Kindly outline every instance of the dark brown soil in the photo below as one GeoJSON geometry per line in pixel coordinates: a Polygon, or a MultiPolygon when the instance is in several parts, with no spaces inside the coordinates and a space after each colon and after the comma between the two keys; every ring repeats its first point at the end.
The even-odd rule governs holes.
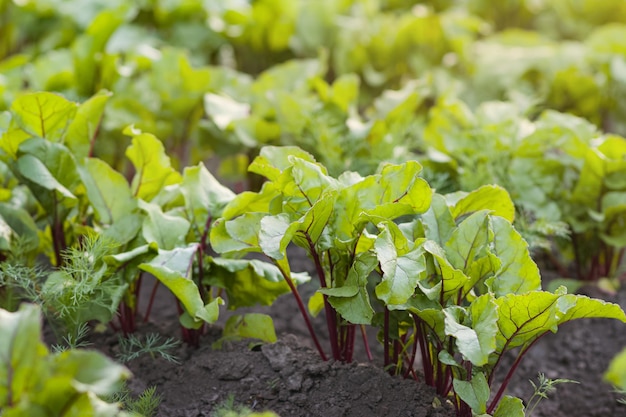
{"type": "MultiPolygon", "coordinates": [[[[211,327],[202,340],[200,348],[181,347],[176,353],[182,363],[176,366],[160,358],[142,357],[127,364],[134,374],[131,386],[136,392],[155,384],[163,399],[158,417],[189,417],[210,416],[213,410],[232,396],[235,402],[256,410],[272,410],[283,417],[296,416],[427,416],[452,417],[454,413],[450,406],[436,398],[432,389],[414,381],[391,377],[381,369],[379,359],[369,364],[362,346],[356,353],[357,363],[347,365],[322,361],[314,349],[292,296],[288,294],[282,297],[270,308],[259,308],[247,310],[267,312],[273,316],[279,339],[277,343],[258,346],[251,350],[246,342],[225,344],[222,350],[212,350],[211,345],[220,335],[219,326],[211,327]]],[[[626,416],[626,406],[617,403],[620,396],[601,378],[610,361],[626,344],[626,326],[614,320],[578,320],[565,326],[556,334],[550,334],[536,344],[522,363],[509,387],[509,393],[527,401],[532,393],[531,379],[536,380],[538,372],[543,372],[549,378],[566,378],[580,382],[558,385],[556,391],[535,410],[532,417],[589,417],[626,416]]],[[[178,336],[177,317],[172,296],[165,289],[159,288],[158,301],[149,323],[141,326],[140,333],[158,332],[166,336],[178,336]]],[[[114,355],[117,349],[117,335],[101,335],[98,347],[114,355]]],[[[626,306],[626,289],[617,295],[591,294],[626,306]]],[[[324,318],[320,316],[313,321],[321,337],[324,333],[324,318]]],[[[380,359],[380,350],[374,341],[373,349],[376,357],[380,359]]],[[[314,285],[302,288],[304,293],[314,291],[314,285]]],[[[322,344],[328,351],[328,342],[322,338],[322,344]]],[[[370,334],[368,339],[375,341],[375,335],[370,334]]],[[[226,311],[221,320],[229,316],[226,311]]]]}

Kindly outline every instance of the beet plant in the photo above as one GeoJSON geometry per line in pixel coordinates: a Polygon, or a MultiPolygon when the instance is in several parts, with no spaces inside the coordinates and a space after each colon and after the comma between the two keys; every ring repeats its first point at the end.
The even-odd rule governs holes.
{"type": "Polygon", "coordinates": [[[250,252],[261,252],[279,268],[292,291],[322,359],[326,355],[310,324],[309,315],[292,278],[287,247],[291,243],[304,247],[315,264],[321,287],[309,302],[311,310],[325,310],[333,360],[351,361],[357,328],[372,324],[380,329],[379,339],[384,343],[384,365],[393,373],[419,378],[414,370],[417,355],[421,356],[424,382],[435,387],[439,395],[450,397],[459,415],[524,416],[524,407],[521,400],[503,395],[511,377],[528,350],[543,336],[572,320],[589,317],[614,318],[626,322],[626,316],[618,305],[567,293],[563,286],[553,293],[542,290],[539,270],[529,253],[527,244],[513,226],[515,208],[507,192],[499,186],[484,186],[470,193],[434,194],[426,182],[418,177],[421,167],[416,161],[399,165],[383,164],[378,173],[365,177],[349,171],[334,179],[307,153],[297,148],[265,147],[250,167],[250,171],[263,175],[268,179],[259,192],[244,192],[231,201],[211,231],[211,242],[217,251],[237,257],[250,252]],[[516,354],[512,364],[504,366],[503,356],[512,351],[516,354]]]}
{"type": "Polygon", "coordinates": [[[122,382],[130,377],[130,372],[124,367],[110,360],[100,353],[95,351],[69,350],[51,354],[41,340],[40,310],[37,306],[30,304],[23,304],[17,312],[10,313],[0,308],[0,411],[4,417],[32,416],[87,415],[97,417],[130,417],[131,415],[120,411],[118,404],[109,403],[102,399],[115,393],[121,386],[122,382]]]}

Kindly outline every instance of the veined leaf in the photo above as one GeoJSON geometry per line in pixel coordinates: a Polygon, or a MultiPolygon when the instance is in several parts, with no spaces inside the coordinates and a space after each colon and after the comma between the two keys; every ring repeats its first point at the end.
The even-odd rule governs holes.
{"type": "Polygon", "coordinates": [[[432,195],[432,191],[428,183],[417,176],[422,168],[420,164],[414,161],[410,161],[400,165],[394,165],[390,164],[384,165],[381,171],[379,183],[381,187],[382,194],[378,196],[378,206],[374,209],[367,212],[372,215],[379,215],[391,218],[398,217],[405,214],[417,214],[425,212],[430,206],[432,195]]]}
{"type": "MultiPolygon", "coordinates": [[[[436,298],[440,300],[444,306],[451,297],[458,297],[460,291],[464,289],[466,286],[471,285],[475,281],[470,281],[470,277],[466,275],[460,270],[453,267],[448,261],[445,256],[445,251],[433,241],[427,240],[423,245],[424,250],[429,253],[434,257],[441,276],[441,280],[438,291],[440,295],[436,298]]],[[[464,291],[460,292],[463,296],[464,291]]]]}
{"type": "Polygon", "coordinates": [[[346,321],[356,324],[371,324],[374,312],[369,299],[369,294],[367,288],[368,278],[370,274],[378,265],[378,260],[376,256],[370,252],[363,252],[356,256],[355,260],[348,272],[345,282],[340,287],[326,288],[320,288],[318,292],[328,296],[328,301],[333,307],[346,321]]]}
{"type": "Polygon", "coordinates": [[[275,259],[283,259],[287,246],[291,241],[295,232],[290,226],[288,215],[282,213],[274,216],[266,216],[262,218],[258,238],[259,246],[268,257],[275,259]]]}
{"type": "Polygon", "coordinates": [[[513,202],[510,197],[508,192],[500,186],[494,185],[485,185],[471,192],[457,202],[452,209],[452,214],[455,219],[459,219],[462,216],[466,216],[481,210],[490,210],[490,214],[506,218],[509,222],[513,222],[515,217],[515,208],[513,202]]]}
{"type": "Polygon", "coordinates": [[[508,221],[500,217],[495,216],[490,219],[493,232],[494,233],[492,247],[492,251],[497,257],[501,263],[500,267],[491,281],[491,287],[496,296],[500,296],[512,293],[519,294],[530,291],[539,290],[541,287],[541,279],[539,269],[532,259],[528,250],[528,246],[521,236],[508,221]]]}
{"type": "Polygon", "coordinates": [[[160,249],[171,250],[184,244],[190,225],[189,221],[181,217],[164,213],[158,205],[146,202],[142,200],[138,200],[138,207],[144,211],[147,215],[144,219],[142,227],[142,232],[143,236],[148,243],[156,242],[160,249]]]}
{"type": "Polygon", "coordinates": [[[131,188],[135,196],[148,202],[157,195],[165,186],[180,183],[182,179],[181,175],[171,167],[170,158],[166,155],[164,147],[161,141],[151,134],[138,131],[132,127],[128,127],[123,133],[133,137],[131,145],[126,149],[126,155],[134,165],[136,172],[131,184],[131,188]]]}
{"type": "Polygon", "coordinates": [[[31,304],[22,304],[18,312],[13,313],[0,309],[0,334],[4,335],[0,339],[0,408],[4,408],[13,404],[19,403],[22,397],[28,393],[38,383],[37,379],[32,378],[32,374],[47,376],[41,366],[41,358],[48,354],[48,350],[41,341],[41,327],[38,306],[31,304]]]}
{"type": "Polygon", "coordinates": [[[21,95],[12,102],[11,112],[13,113],[13,119],[19,128],[31,135],[55,142],[61,142],[65,135],[66,131],[78,108],[77,104],[69,101],[58,94],[47,92],[39,92],[21,95]]]}
{"type": "Polygon", "coordinates": [[[467,271],[478,255],[484,251],[489,240],[489,231],[487,226],[488,218],[488,210],[482,210],[472,214],[460,223],[458,227],[452,233],[444,248],[451,265],[460,270],[467,271]]]}
{"type": "Polygon", "coordinates": [[[235,198],[235,194],[229,189],[218,182],[215,178],[202,163],[192,167],[188,167],[184,170],[182,183],[180,188],[185,200],[185,207],[190,217],[191,222],[198,230],[203,232],[209,217],[215,220],[222,214],[222,211],[226,204],[235,198]]]}
{"type": "Polygon", "coordinates": [[[98,216],[100,221],[105,224],[111,224],[115,221],[127,215],[137,207],[137,200],[134,198],[126,180],[120,173],[111,168],[108,164],[101,160],[93,158],[85,159],[83,166],[79,166],[79,173],[85,186],[89,200],[98,216]]]}
{"type": "Polygon", "coordinates": [[[310,154],[295,146],[285,146],[281,147],[275,146],[265,146],[260,151],[260,153],[250,165],[248,169],[249,171],[263,176],[272,181],[278,180],[279,175],[286,169],[293,165],[289,157],[294,156],[311,163],[315,162],[314,157],[310,154]]]}
{"type": "Polygon", "coordinates": [[[432,197],[431,205],[427,211],[423,213],[421,217],[424,228],[426,238],[436,242],[439,246],[443,247],[449,239],[456,225],[449,207],[444,197],[438,194],[434,194],[432,197]]]}
{"type": "Polygon", "coordinates": [[[496,335],[498,331],[497,323],[498,317],[497,306],[490,295],[483,295],[474,300],[468,310],[471,318],[472,328],[462,324],[457,314],[449,308],[443,310],[445,317],[445,331],[447,335],[453,336],[456,340],[456,345],[460,353],[469,360],[476,366],[482,366],[488,363],[489,355],[496,350],[496,335]]]}
{"type": "Polygon", "coordinates": [[[111,92],[103,90],[90,98],[79,106],[74,118],[68,128],[65,139],[65,143],[78,160],[90,156],[90,150],[100,125],[105,106],[112,94],[111,92]]]}
{"type": "Polygon", "coordinates": [[[504,396],[499,402],[494,414],[493,417],[525,417],[525,408],[523,403],[520,398],[508,396],[504,396]]]}
{"type": "Polygon", "coordinates": [[[479,372],[473,375],[471,381],[464,381],[454,378],[453,383],[454,391],[463,401],[469,405],[473,413],[478,415],[486,413],[486,404],[489,399],[490,391],[488,383],[484,373],[479,372]]]}
{"type": "MultiPolygon", "coordinates": [[[[405,253],[399,253],[395,244],[394,236],[390,230],[388,225],[382,225],[383,229],[376,240],[375,245],[375,251],[383,272],[383,278],[381,283],[377,285],[375,290],[377,297],[387,304],[404,304],[414,293],[418,282],[422,276],[426,271],[426,266],[423,249],[419,246],[405,253]]],[[[394,235],[404,237],[400,231],[394,235]]]]}
{"type": "Polygon", "coordinates": [[[559,310],[557,304],[560,295],[541,291],[535,291],[524,294],[511,294],[495,299],[499,312],[498,325],[499,331],[497,337],[497,351],[500,352],[520,346],[527,346],[539,337],[550,331],[557,332],[559,310]]]}

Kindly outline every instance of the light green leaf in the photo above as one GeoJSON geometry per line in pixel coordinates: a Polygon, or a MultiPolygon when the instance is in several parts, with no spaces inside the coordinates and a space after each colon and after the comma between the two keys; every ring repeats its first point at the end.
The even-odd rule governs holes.
{"type": "Polygon", "coordinates": [[[381,283],[377,285],[375,291],[378,298],[387,304],[404,304],[414,293],[418,282],[422,276],[426,271],[426,264],[422,247],[417,247],[410,251],[403,254],[399,253],[394,242],[394,238],[388,226],[384,225],[382,230],[375,242],[375,251],[383,272],[383,278],[381,283]]]}
{"type": "Polygon", "coordinates": [[[249,313],[242,315],[236,315],[229,318],[225,324],[222,336],[213,346],[216,349],[220,349],[224,341],[237,341],[245,339],[258,339],[264,342],[271,343],[275,343],[277,339],[272,319],[269,315],[257,313],[249,313]]]}
{"type": "Polygon", "coordinates": [[[525,408],[523,402],[520,398],[509,396],[504,396],[500,401],[494,413],[493,417],[525,417],[525,408]]]}
{"type": "Polygon", "coordinates": [[[278,180],[279,175],[286,169],[293,165],[289,157],[297,157],[307,162],[314,163],[315,159],[312,155],[295,146],[266,146],[261,149],[259,154],[250,165],[248,169],[251,172],[256,173],[265,177],[272,181],[278,180]]]}
{"type": "Polygon", "coordinates": [[[469,309],[469,313],[471,318],[472,327],[463,325],[456,309],[444,309],[445,319],[445,331],[447,335],[453,336],[456,340],[456,345],[460,353],[469,360],[476,366],[482,366],[488,363],[489,355],[495,351],[496,346],[497,322],[498,318],[497,307],[490,295],[484,295],[474,300],[469,309]]]}
{"type": "Polygon", "coordinates": [[[619,389],[626,390],[626,349],[624,349],[616,356],[612,360],[610,364],[608,369],[604,375],[604,379],[608,382],[619,388],[619,389]]]}
{"type": "Polygon", "coordinates": [[[183,180],[180,188],[185,200],[185,207],[191,221],[192,225],[202,233],[210,216],[215,221],[222,213],[222,211],[226,204],[235,198],[235,194],[229,189],[218,182],[215,178],[202,163],[192,167],[186,167],[183,173],[183,180]]]}
{"type": "Polygon", "coordinates": [[[283,213],[273,216],[266,216],[262,218],[258,238],[260,247],[266,255],[273,259],[282,259],[285,255],[286,248],[292,239],[295,232],[290,226],[288,215],[283,213]]]}
{"type": "Polygon", "coordinates": [[[75,195],[59,182],[48,169],[41,160],[30,154],[26,154],[19,157],[17,161],[17,168],[20,174],[34,183],[48,190],[59,192],[63,197],[71,199],[76,199],[75,195]]]}
{"type": "Polygon", "coordinates": [[[171,167],[170,158],[166,155],[164,147],[161,141],[151,134],[138,131],[132,127],[128,127],[123,133],[133,137],[131,145],[126,149],[126,156],[130,159],[134,166],[136,172],[131,184],[131,188],[133,195],[146,201],[150,201],[166,186],[179,183],[182,181],[181,175],[171,167]]]}
{"type": "Polygon", "coordinates": [[[83,166],[79,166],[79,172],[86,189],[88,198],[96,213],[100,221],[104,224],[111,224],[132,212],[137,206],[137,201],[133,196],[129,186],[123,175],[111,168],[108,164],[101,160],[93,158],[85,159],[83,166]]]}
{"type": "Polygon", "coordinates": [[[250,114],[250,105],[246,103],[242,103],[237,101],[232,98],[222,94],[216,94],[208,93],[204,95],[204,107],[207,114],[213,121],[219,129],[224,130],[228,128],[232,121],[248,118],[250,114]]]}
{"type": "Polygon", "coordinates": [[[503,217],[513,223],[515,216],[515,208],[513,202],[510,197],[508,192],[503,188],[497,185],[485,185],[471,192],[457,202],[452,209],[452,214],[455,219],[459,219],[462,216],[466,216],[481,210],[489,210],[492,215],[503,217]]]}
{"type": "Polygon", "coordinates": [[[617,304],[607,302],[603,300],[590,298],[582,295],[564,294],[559,298],[558,303],[559,312],[558,323],[560,325],[572,320],[584,318],[607,318],[616,319],[626,323],[626,315],[621,307],[617,304]]]}
{"type": "Polygon", "coordinates": [[[431,205],[427,211],[423,213],[421,217],[424,228],[426,238],[436,242],[439,246],[443,247],[449,239],[456,225],[451,212],[444,197],[438,194],[434,194],[432,198],[431,205]]]}
{"type": "MultiPolygon", "coordinates": [[[[257,260],[213,258],[211,262],[211,268],[207,281],[209,285],[225,289],[228,299],[228,309],[259,305],[271,305],[277,297],[291,291],[278,267],[270,263],[257,260]]],[[[310,279],[307,274],[291,274],[291,277],[297,285],[310,279]]]]}
{"type": "Polygon", "coordinates": [[[38,381],[32,375],[48,376],[42,371],[40,361],[48,352],[46,347],[41,341],[41,333],[40,310],[38,306],[31,304],[22,304],[18,312],[12,313],[0,308],[0,359],[0,408],[17,403],[35,387],[38,381]]]}
{"type": "Polygon", "coordinates": [[[472,214],[460,223],[458,227],[452,233],[444,248],[451,265],[456,268],[465,272],[479,255],[484,251],[489,240],[489,231],[487,226],[488,214],[488,210],[482,210],[472,214]]]}
{"type": "Polygon", "coordinates": [[[376,216],[386,217],[391,219],[409,214],[417,214],[425,212],[430,206],[432,195],[432,191],[428,183],[417,176],[422,169],[420,164],[414,161],[410,161],[400,165],[385,164],[382,168],[379,181],[380,189],[374,191],[379,195],[376,195],[377,202],[375,208],[367,210],[368,214],[376,216]]]}
{"type": "Polygon", "coordinates": [[[201,297],[197,285],[190,279],[193,261],[197,250],[197,245],[193,244],[183,248],[177,248],[173,250],[159,250],[159,255],[154,258],[149,262],[140,264],[138,268],[152,274],[172,292],[181,303],[189,315],[193,319],[195,326],[199,326],[203,322],[213,323],[217,318],[215,311],[217,304],[223,303],[219,297],[212,302],[205,305],[201,297]]]}
{"type": "Polygon", "coordinates": [[[363,252],[356,256],[355,260],[348,272],[345,282],[341,286],[330,288],[321,288],[317,292],[328,296],[328,301],[333,307],[346,321],[356,324],[371,324],[374,312],[369,299],[369,293],[367,287],[369,274],[378,266],[378,259],[372,252],[363,252]]]}
{"type": "Polygon", "coordinates": [[[499,311],[497,343],[497,351],[502,352],[504,348],[508,350],[520,346],[527,346],[539,337],[550,331],[556,332],[558,323],[558,309],[557,304],[560,295],[541,291],[535,291],[523,294],[510,294],[495,299],[499,311]]]}
{"type": "Polygon", "coordinates": [[[158,244],[160,249],[171,250],[185,244],[186,236],[190,227],[189,221],[184,218],[164,213],[158,205],[146,202],[142,200],[138,200],[138,207],[148,215],[144,219],[142,227],[142,235],[148,243],[155,242],[158,244]]]}
{"type": "Polygon", "coordinates": [[[501,263],[500,267],[491,283],[491,287],[496,296],[500,296],[511,293],[520,294],[525,292],[537,290],[541,289],[541,279],[539,269],[532,259],[528,250],[528,245],[521,236],[508,221],[501,217],[491,217],[491,224],[494,234],[491,251],[498,258],[501,263]]]}
{"type": "Polygon", "coordinates": [[[69,101],[57,94],[46,92],[39,92],[21,95],[13,101],[11,108],[13,115],[13,121],[24,131],[31,135],[55,142],[62,142],[70,122],[73,118],[78,108],[77,104],[69,101]]]}
{"type": "Polygon", "coordinates": [[[453,380],[453,385],[455,393],[460,397],[462,401],[469,405],[474,414],[482,414],[486,413],[486,404],[489,399],[490,391],[488,383],[484,373],[480,372],[472,376],[471,381],[464,381],[456,379],[453,380]]]}
{"type": "Polygon", "coordinates": [[[423,243],[424,250],[429,253],[435,258],[441,279],[439,287],[439,296],[436,298],[441,301],[444,306],[450,298],[453,298],[455,304],[456,303],[456,299],[459,295],[459,291],[469,285],[471,286],[474,281],[470,281],[470,278],[460,270],[452,267],[445,257],[445,253],[442,248],[437,245],[434,241],[429,240],[423,243]]]}
{"type": "Polygon", "coordinates": [[[112,94],[112,93],[104,90],[99,92],[83,103],[78,108],[75,116],[69,126],[67,132],[65,139],[65,143],[78,160],[91,156],[90,153],[101,123],[105,106],[112,94]]]}
{"type": "Polygon", "coordinates": [[[128,379],[131,375],[128,369],[105,356],[99,352],[86,350],[67,350],[56,355],[53,362],[54,372],[62,374],[72,375],[72,385],[77,392],[84,393],[92,392],[100,396],[111,395],[117,391],[119,380],[128,379]]]}

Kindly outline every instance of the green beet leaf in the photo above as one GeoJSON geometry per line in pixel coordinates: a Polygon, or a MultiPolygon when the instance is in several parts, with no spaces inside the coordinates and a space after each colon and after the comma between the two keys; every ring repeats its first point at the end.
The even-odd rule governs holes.
{"type": "Polygon", "coordinates": [[[452,308],[444,309],[445,319],[445,331],[447,335],[453,336],[457,340],[455,342],[459,352],[467,359],[477,366],[482,366],[488,363],[490,354],[496,350],[496,335],[498,330],[497,325],[498,317],[497,306],[490,295],[484,295],[474,300],[470,306],[469,313],[471,320],[471,327],[461,324],[465,321],[459,313],[458,308],[452,308]]]}
{"type": "Polygon", "coordinates": [[[523,403],[520,398],[508,396],[504,396],[499,403],[492,417],[525,417],[525,408],[523,403]]]}
{"type": "MultiPolygon", "coordinates": [[[[256,260],[229,259],[223,258],[212,258],[211,263],[211,268],[207,278],[207,284],[221,288],[224,288],[228,297],[228,309],[258,305],[271,305],[278,296],[289,292],[289,287],[284,280],[282,273],[276,265],[256,260]]],[[[311,279],[306,273],[295,273],[290,276],[298,285],[311,279]]]]}
{"type": "Polygon", "coordinates": [[[131,188],[133,195],[146,201],[150,201],[166,186],[179,183],[183,180],[181,176],[171,165],[170,158],[166,155],[163,143],[153,135],[148,133],[144,133],[130,126],[123,132],[133,138],[131,144],[126,150],[126,155],[131,161],[135,168],[135,174],[131,184],[131,188]]]}
{"type": "Polygon", "coordinates": [[[232,191],[218,182],[215,178],[202,163],[195,166],[185,168],[181,185],[180,190],[184,197],[186,213],[193,227],[200,237],[204,233],[209,218],[216,220],[222,214],[223,208],[236,196],[232,191]]]}
{"type": "Polygon", "coordinates": [[[40,325],[39,308],[34,305],[23,304],[18,312],[12,313],[0,309],[0,363],[0,409],[12,406],[20,402],[25,395],[36,387],[37,381],[32,374],[46,375],[40,361],[48,354],[47,348],[40,340],[40,325]]]}
{"type": "Polygon", "coordinates": [[[464,197],[457,201],[452,210],[452,214],[455,219],[458,219],[462,216],[466,216],[480,210],[490,210],[490,214],[506,218],[509,222],[513,222],[515,217],[515,208],[513,202],[510,197],[508,192],[502,187],[495,185],[485,185],[471,192],[464,197]]]}
{"type": "Polygon", "coordinates": [[[346,320],[351,323],[358,324],[371,324],[374,313],[369,297],[369,293],[367,289],[368,277],[378,265],[378,259],[372,252],[362,252],[357,255],[348,272],[345,283],[341,287],[327,288],[321,288],[317,292],[328,296],[328,300],[338,313],[346,320]]]}
{"type": "Polygon", "coordinates": [[[203,322],[212,323],[218,319],[218,306],[224,302],[219,296],[205,305],[200,294],[198,287],[190,278],[194,259],[197,249],[197,245],[193,244],[186,247],[181,247],[171,250],[159,250],[159,254],[151,260],[138,266],[142,270],[152,274],[171,291],[182,304],[187,314],[181,319],[181,323],[187,327],[198,328],[203,322]]]}
{"type": "Polygon", "coordinates": [[[374,246],[376,254],[383,272],[383,278],[381,283],[375,288],[376,296],[387,304],[404,304],[414,293],[419,280],[425,275],[426,269],[426,265],[423,250],[420,246],[414,248],[407,251],[399,251],[394,239],[400,236],[404,237],[399,230],[393,236],[388,224],[383,226],[382,230],[377,238],[374,246]]]}
{"type": "Polygon", "coordinates": [[[443,247],[450,238],[451,235],[456,226],[454,218],[444,197],[439,194],[434,194],[432,198],[431,205],[427,211],[421,216],[422,221],[426,238],[435,242],[440,246],[443,247]]]}
{"type": "Polygon", "coordinates": [[[181,217],[162,212],[162,210],[158,205],[146,202],[142,200],[138,200],[138,207],[147,214],[143,221],[142,230],[142,234],[147,243],[156,242],[160,249],[171,250],[184,245],[186,236],[190,226],[189,221],[181,217]]]}
{"type": "Polygon", "coordinates": [[[250,313],[246,314],[232,316],[226,321],[221,338],[212,345],[216,349],[221,349],[222,344],[227,341],[237,341],[247,339],[257,339],[269,343],[275,343],[277,339],[272,319],[269,315],[257,313],[250,313]]]}
{"type": "Polygon", "coordinates": [[[469,405],[474,414],[485,414],[487,401],[489,400],[490,394],[490,389],[484,373],[475,373],[470,381],[465,381],[457,379],[452,380],[455,393],[467,404],[469,405]]]}
{"type": "Polygon", "coordinates": [[[604,379],[617,387],[621,389],[626,389],[626,349],[623,349],[617,356],[613,358],[604,376],[604,379]]]}
{"type": "Polygon", "coordinates": [[[54,142],[62,142],[69,125],[69,121],[74,117],[78,107],[76,103],[71,102],[57,94],[46,92],[33,93],[25,94],[15,99],[12,104],[11,109],[13,115],[12,124],[14,121],[20,129],[32,136],[42,138],[54,142]]]}
{"type": "Polygon", "coordinates": [[[488,218],[488,210],[482,210],[474,213],[461,222],[458,226],[452,233],[444,248],[448,259],[453,267],[465,272],[468,271],[475,259],[484,252],[489,239],[489,231],[487,226],[488,218]]]}
{"type": "Polygon", "coordinates": [[[126,216],[137,208],[137,201],[133,196],[130,188],[126,180],[123,175],[116,171],[103,161],[95,158],[90,158],[85,160],[83,165],[79,167],[79,172],[86,189],[88,198],[97,215],[101,223],[109,225],[117,221],[126,216]]]}
{"type": "Polygon", "coordinates": [[[102,90],[81,104],[78,108],[74,118],[68,128],[65,139],[65,143],[78,160],[91,156],[92,147],[100,126],[106,104],[112,95],[109,91],[102,90]]]}
{"type": "Polygon", "coordinates": [[[508,294],[521,294],[527,292],[541,289],[541,279],[539,269],[531,257],[526,243],[521,236],[508,221],[501,217],[491,217],[491,224],[493,233],[492,252],[499,260],[501,264],[494,277],[489,280],[492,289],[497,297],[508,294]]]}

